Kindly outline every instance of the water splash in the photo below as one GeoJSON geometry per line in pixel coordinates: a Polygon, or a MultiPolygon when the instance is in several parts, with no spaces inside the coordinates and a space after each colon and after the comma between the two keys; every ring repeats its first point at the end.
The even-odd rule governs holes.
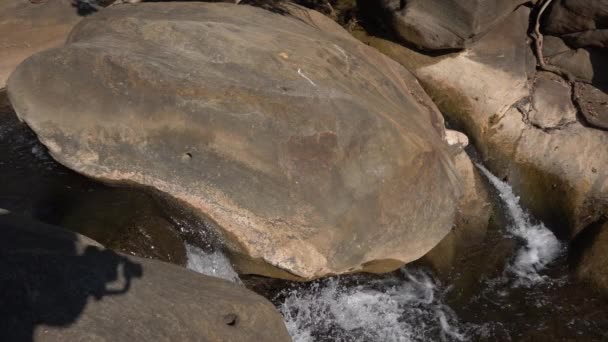
{"type": "Polygon", "coordinates": [[[384,279],[364,280],[360,285],[346,284],[339,278],[332,278],[316,282],[303,289],[287,291],[283,293],[285,297],[279,307],[294,342],[330,341],[345,342],[372,341],[401,342],[438,340],[447,341],[463,341],[467,338],[459,330],[455,315],[451,309],[442,303],[439,288],[427,272],[419,269],[411,270],[403,268],[400,275],[393,275],[384,279]]]}
{"type": "Polygon", "coordinates": [[[186,244],[187,260],[187,268],[199,273],[224,279],[240,284],[241,281],[238,275],[234,270],[230,262],[226,256],[219,251],[216,251],[212,253],[206,253],[201,249],[192,245],[186,244]]]}
{"type": "Polygon", "coordinates": [[[541,222],[534,224],[529,216],[519,204],[519,197],[514,194],[512,188],[506,183],[502,181],[492,174],[482,164],[476,164],[481,171],[498,191],[500,197],[505,204],[511,221],[512,221],[508,228],[509,233],[523,240],[525,245],[519,249],[514,259],[509,265],[507,270],[517,276],[516,285],[530,286],[544,281],[547,278],[539,274],[547,265],[557,258],[564,248],[552,232],[541,222]]]}

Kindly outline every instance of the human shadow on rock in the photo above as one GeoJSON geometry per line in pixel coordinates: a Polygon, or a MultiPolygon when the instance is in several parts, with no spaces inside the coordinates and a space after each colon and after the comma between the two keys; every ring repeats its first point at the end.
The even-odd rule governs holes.
{"type": "Polygon", "coordinates": [[[142,266],[110,250],[105,249],[91,240],[67,231],[11,214],[0,214],[0,341],[33,341],[36,329],[42,329],[46,326],[64,328],[77,321],[90,299],[98,301],[107,296],[119,296],[129,291],[134,278],[141,278],[143,274],[142,266]]]}

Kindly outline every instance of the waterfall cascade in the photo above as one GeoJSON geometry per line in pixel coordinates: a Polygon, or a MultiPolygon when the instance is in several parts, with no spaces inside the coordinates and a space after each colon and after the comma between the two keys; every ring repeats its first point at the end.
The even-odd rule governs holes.
{"type": "Polygon", "coordinates": [[[511,223],[507,228],[507,232],[515,237],[520,239],[524,242],[524,246],[519,249],[513,261],[508,265],[507,270],[511,272],[518,277],[515,284],[524,285],[531,285],[547,279],[538,273],[543,269],[559,255],[565,248],[551,231],[541,222],[534,224],[529,215],[520,205],[519,201],[519,197],[514,194],[510,185],[502,181],[492,174],[482,164],[476,164],[481,171],[498,191],[500,197],[506,206],[511,223]]]}

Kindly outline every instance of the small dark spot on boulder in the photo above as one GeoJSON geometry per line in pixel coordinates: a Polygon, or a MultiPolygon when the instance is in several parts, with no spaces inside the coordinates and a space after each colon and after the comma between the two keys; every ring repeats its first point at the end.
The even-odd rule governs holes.
{"type": "Polygon", "coordinates": [[[233,313],[226,314],[223,318],[224,323],[229,326],[234,326],[236,325],[238,321],[238,317],[237,315],[233,313]]]}

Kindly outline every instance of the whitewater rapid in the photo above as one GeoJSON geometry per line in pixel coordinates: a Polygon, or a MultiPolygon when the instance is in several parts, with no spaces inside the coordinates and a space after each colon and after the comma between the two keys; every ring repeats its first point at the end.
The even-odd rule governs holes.
{"type": "Polygon", "coordinates": [[[219,250],[211,253],[206,253],[201,249],[192,245],[186,244],[187,260],[187,268],[199,273],[224,279],[237,283],[242,283],[239,277],[228,258],[222,253],[219,250]]]}
{"type": "Polygon", "coordinates": [[[547,278],[539,273],[550,263],[556,259],[564,249],[564,247],[552,232],[541,222],[533,223],[528,213],[520,206],[519,197],[514,194],[512,188],[507,183],[502,181],[492,174],[481,164],[476,165],[498,191],[501,199],[506,206],[508,215],[511,222],[507,229],[508,233],[520,239],[524,242],[523,246],[518,250],[513,261],[507,266],[507,270],[517,276],[516,285],[530,286],[544,281],[547,278]]]}
{"type": "Polygon", "coordinates": [[[294,342],[333,341],[339,342],[388,341],[400,342],[436,340],[439,335],[441,340],[464,341],[466,336],[458,330],[456,317],[452,310],[442,302],[442,293],[433,278],[424,270],[403,268],[399,273],[380,279],[367,279],[357,284],[352,284],[352,275],[346,282],[339,278],[331,278],[317,282],[305,288],[285,291],[285,297],[279,307],[294,342]]]}

